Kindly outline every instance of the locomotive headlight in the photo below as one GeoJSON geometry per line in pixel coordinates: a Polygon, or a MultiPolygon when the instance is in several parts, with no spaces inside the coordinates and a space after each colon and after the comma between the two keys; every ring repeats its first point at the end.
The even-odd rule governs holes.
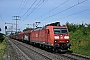
{"type": "Polygon", "coordinates": [[[60,36],[62,36],[61,34],[60,36]]]}
{"type": "Polygon", "coordinates": [[[56,43],[59,41],[57,40],[53,41],[56,43]]]}
{"type": "Polygon", "coordinates": [[[64,39],[69,39],[69,36],[64,36],[64,39]]]}
{"type": "Polygon", "coordinates": [[[59,36],[54,36],[55,39],[59,39],[59,36]]]}
{"type": "Polygon", "coordinates": [[[55,42],[57,42],[56,40],[55,42]]]}
{"type": "Polygon", "coordinates": [[[68,43],[70,41],[65,41],[68,43]]]}

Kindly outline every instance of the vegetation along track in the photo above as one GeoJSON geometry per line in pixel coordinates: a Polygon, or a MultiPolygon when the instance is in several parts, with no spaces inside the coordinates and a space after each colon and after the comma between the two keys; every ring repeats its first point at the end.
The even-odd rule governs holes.
{"type": "Polygon", "coordinates": [[[57,54],[57,53],[55,54],[40,49],[24,43],[11,39],[11,41],[13,41],[14,44],[16,44],[22,51],[24,51],[25,54],[27,54],[28,57],[30,57],[32,60],[42,59],[42,60],[60,60],[61,58],[62,60],[90,60],[89,58],[86,58],[86,57],[81,57],[82,56],[75,55],[70,53],[66,53],[66,54],[57,54]],[[27,50],[28,52],[26,52],[27,50]],[[20,47],[23,46],[23,47],[20,47]],[[22,49],[22,48],[24,48],[22,49]],[[25,49],[25,50],[24,49],[25,49]],[[29,51],[28,50],[29,50],[29,51]]]}

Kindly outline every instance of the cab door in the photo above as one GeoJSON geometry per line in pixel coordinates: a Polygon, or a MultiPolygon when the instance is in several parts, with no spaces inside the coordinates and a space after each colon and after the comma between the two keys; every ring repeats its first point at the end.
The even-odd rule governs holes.
{"type": "Polygon", "coordinates": [[[45,34],[45,38],[47,45],[49,42],[50,37],[50,33],[49,29],[46,29],[45,34]]]}

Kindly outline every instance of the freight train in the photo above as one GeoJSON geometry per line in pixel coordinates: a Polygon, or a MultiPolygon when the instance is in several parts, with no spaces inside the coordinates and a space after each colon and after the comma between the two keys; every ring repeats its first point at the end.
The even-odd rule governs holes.
{"type": "Polygon", "coordinates": [[[51,51],[58,52],[64,52],[68,51],[68,47],[69,49],[71,45],[70,42],[70,36],[68,31],[68,27],[66,26],[60,26],[60,22],[56,22],[54,23],[48,24],[42,28],[43,27],[39,27],[32,30],[24,31],[26,32],[22,32],[15,34],[9,36],[14,39],[15,39],[28,43],[39,46],[39,47],[44,48],[51,51]]]}

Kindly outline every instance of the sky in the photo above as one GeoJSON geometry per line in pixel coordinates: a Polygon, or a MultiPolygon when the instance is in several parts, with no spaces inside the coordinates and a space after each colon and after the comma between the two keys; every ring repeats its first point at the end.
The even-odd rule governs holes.
{"type": "Polygon", "coordinates": [[[15,31],[16,27],[16,20],[14,19],[17,19],[13,16],[19,16],[19,18],[16,18],[20,20],[17,20],[17,26],[19,30],[20,28],[20,32],[21,31],[27,27],[33,27],[33,24],[35,24],[35,22],[41,22],[38,26],[42,27],[43,26],[50,23],[55,22],[60,22],[61,25],[65,24],[68,20],[69,23],[81,24],[82,23],[86,24],[84,23],[90,24],[90,0],[0,0],[0,28],[2,29],[1,33],[5,33],[5,28],[3,27],[7,26],[8,27],[7,31],[10,30],[11,30],[15,31]],[[12,23],[10,24],[5,24],[5,22],[8,23],[12,23]],[[12,29],[12,25],[13,23],[13,27],[12,29]],[[30,25],[27,25],[28,24],[30,25]]]}

